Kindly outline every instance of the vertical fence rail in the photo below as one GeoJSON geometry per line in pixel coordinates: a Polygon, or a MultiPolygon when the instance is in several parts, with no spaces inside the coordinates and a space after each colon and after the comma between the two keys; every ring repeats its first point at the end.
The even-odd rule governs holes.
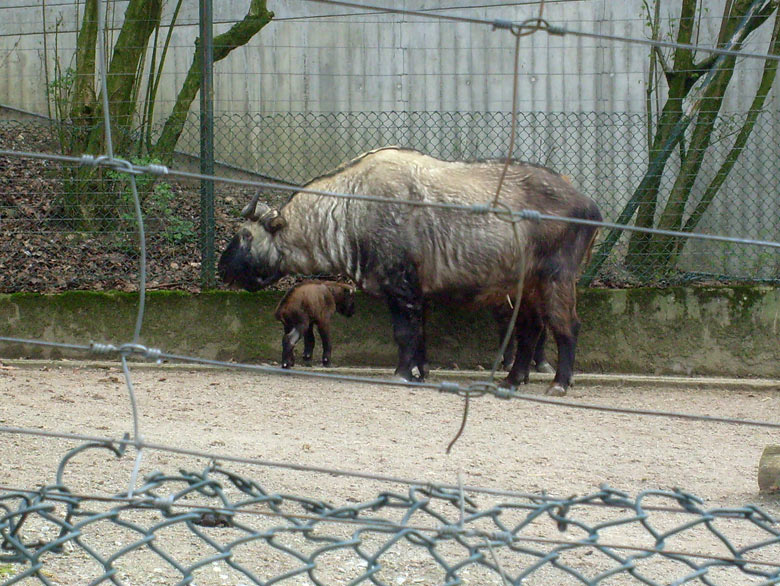
{"type": "MultiPolygon", "coordinates": [[[[200,106],[200,170],[203,175],[213,175],[215,167],[214,162],[214,97],[213,74],[213,9],[212,0],[199,0],[201,69],[200,106]]],[[[201,179],[201,186],[201,285],[205,290],[215,287],[215,223],[214,200],[214,182],[210,179],[201,179]]]]}

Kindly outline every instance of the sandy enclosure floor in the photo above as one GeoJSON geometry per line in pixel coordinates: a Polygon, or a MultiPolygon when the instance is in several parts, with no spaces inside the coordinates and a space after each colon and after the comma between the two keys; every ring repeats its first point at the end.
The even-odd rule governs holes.
{"type": "MultiPolygon", "coordinates": [[[[445,450],[460,426],[464,400],[429,390],[189,367],[130,366],[138,406],[141,435],[147,442],[229,456],[416,480],[422,485],[443,483],[566,497],[591,494],[604,484],[635,497],[642,490],[680,488],[703,499],[703,508],[738,507],[751,502],[780,518],[780,501],[758,495],[757,464],[766,444],[780,444],[780,432],[766,428],[601,412],[484,397],[471,400],[466,430],[448,455],[445,450]]],[[[119,367],[73,362],[53,362],[48,365],[17,365],[0,369],[0,425],[114,438],[132,431],[131,409],[126,385],[119,367]]],[[[568,398],[576,402],[780,422],[779,389],[667,384],[633,386],[616,380],[616,384],[581,384],[572,389],[568,398]]],[[[271,466],[228,462],[224,467],[258,483],[265,491],[350,506],[372,500],[385,491],[407,495],[409,485],[337,474],[302,471],[271,466]]],[[[4,490],[54,484],[57,467],[66,452],[81,442],[0,432],[0,477],[4,490]]],[[[128,490],[135,451],[118,460],[103,449],[76,456],[66,469],[64,483],[74,493],[109,496],[128,490]]],[[[377,578],[388,584],[440,584],[446,582],[428,549],[400,545],[384,557],[377,578]]],[[[177,583],[182,576],[155,554],[141,550],[121,556],[115,564],[125,584],[177,583]]],[[[46,556],[46,575],[53,584],[84,584],[103,573],[77,548],[68,546],[63,554],[46,556]]],[[[352,551],[319,558],[318,579],[327,584],[345,584],[366,572],[366,564],[352,551]]],[[[139,479],[155,472],[202,471],[209,460],[157,450],[144,450],[139,479]]],[[[213,555],[200,539],[161,532],[157,541],[182,558],[213,555]]],[[[247,580],[220,561],[196,571],[194,584],[247,584],[247,580]]],[[[85,540],[111,555],[130,538],[111,525],[91,535],[85,527],[85,540]]],[[[283,573],[290,558],[273,553],[242,554],[259,564],[258,576],[265,580],[283,573]]],[[[598,553],[566,561],[594,574],[619,565],[598,553]]],[[[502,584],[499,576],[473,566],[458,574],[467,584],[502,584]]],[[[570,574],[535,572],[523,584],[580,584],[570,574]]],[[[679,537],[679,546],[711,547],[714,554],[728,554],[722,544],[711,544],[699,534],[679,537]]],[[[680,564],[668,564],[653,570],[662,584],[690,573],[680,564]]],[[[530,560],[506,554],[506,573],[515,577],[530,560]]],[[[645,539],[635,528],[605,533],[604,540],[645,539]]],[[[722,585],[762,583],[741,573],[721,575],[722,585]]],[[[480,510],[508,499],[482,494],[469,494],[480,510]]],[[[599,583],[612,585],[641,583],[623,574],[599,583]]],[[[286,579],[280,584],[312,584],[305,574],[286,579]]],[[[532,381],[527,392],[542,395],[545,383],[532,381]]],[[[584,533],[573,530],[549,535],[582,539],[584,533]]],[[[758,535],[748,532],[732,539],[754,542],[758,535]]],[[[780,559],[780,548],[774,546],[764,557],[780,559]]],[[[14,565],[0,564],[0,571],[13,571],[14,565]]],[[[38,579],[24,579],[22,584],[38,584],[38,579]]],[[[30,525],[28,531],[52,531],[30,525]]]]}

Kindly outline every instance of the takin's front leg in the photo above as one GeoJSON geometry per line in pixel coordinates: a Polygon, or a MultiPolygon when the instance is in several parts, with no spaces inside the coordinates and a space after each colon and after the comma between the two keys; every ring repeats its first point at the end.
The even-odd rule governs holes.
{"type": "Polygon", "coordinates": [[[301,332],[306,326],[303,324],[284,324],[285,330],[282,342],[282,368],[287,369],[293,367],[295,362],[294,355],[294,347],[300,338],[301,336],[301,332]]]}
{"type": "Polygon", "coordinates": [[[427,308],[425,303],[423,302],[420,332],[420,337],[413,363],[412,368],[416,366],[420,380],[424,380],[427,376],[429,372],[429,368],[427,363],[426,346],[426,316],[427,308]]]}
{"type": "Polygon", "coordinates": [[[382,288],[386,298],[390,312],[395,342],[398,346],[398,364],[394,374],[406,381],[423,381],[425,376],[425,344],[423,332],[424,316],[424,303],[422,293],[417,280],[417,276],[413,268],[403,268],[391,278],[387,282],[382,288]],[[412,372],[413,367],[417,367],[421,375],[415,376],[412,372]]]}

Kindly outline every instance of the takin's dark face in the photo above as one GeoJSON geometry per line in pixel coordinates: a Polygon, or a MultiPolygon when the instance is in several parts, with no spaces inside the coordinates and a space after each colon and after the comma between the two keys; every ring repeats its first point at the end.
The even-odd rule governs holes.
{"type": "Polygon", "coordinates": [[[244,224],[225,249],[220,258],[218,265],[218,272],[221,280],[229,285],[238,287],[254,292],[279,280],[285,274],[281,271],[280,264],[281,258],[273,241],[272,235],[258,222],[251,221],[244,224]]]}

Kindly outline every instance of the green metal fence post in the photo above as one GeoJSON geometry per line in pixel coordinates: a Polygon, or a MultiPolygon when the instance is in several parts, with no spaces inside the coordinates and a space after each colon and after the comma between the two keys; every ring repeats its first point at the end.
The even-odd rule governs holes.
{"type": "MultiPolygon", "coordinates": [[[[200,44],[201,60],[200,113],[200,172],[205,175],[213,175],[214,171],[213,59],[213,17],[212,0],[199,0],[200,44]]],[[[201,220],[200,224],[201,250],[201,285],[203,289],[213,288],[215,284],[215,226],[214,203],[214,185],[212,180],[204,178],[201,182],[201,220]]]]}

